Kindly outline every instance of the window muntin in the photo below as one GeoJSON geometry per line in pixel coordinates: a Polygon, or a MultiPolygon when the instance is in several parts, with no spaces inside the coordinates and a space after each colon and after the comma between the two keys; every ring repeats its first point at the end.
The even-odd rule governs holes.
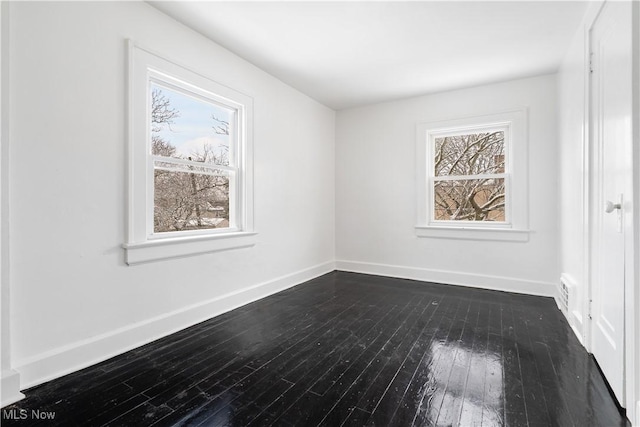
{"type": "Polygon", "coordinates": [[[182,233],[206,230],[217,232],[238,228],[235,213],[237,176],[240,171],[237,158],[239,132],[236,125],[240,110],[232,106],[226,105],[214,96],[196,93],[184,82],[167,82],[156,76],[149,79],[148,103],[149,146],[152,178],[149,183],[153,201],[149,208],[151,217],[149,235],[155,238],[182,233]]]}
{"type": "Polygon", "coordinates": [[[436,225],[460,225],[467,224],[477,226],[506,226],[510,224],[509,211],[510,200],[509,195],[509,163],[508,150],[510,134],[510,123],[500,123],[456,129],[436,130],[428,132],[429,160],[429,191],[431,195],[429,202],[429,223],[436,225]]]}

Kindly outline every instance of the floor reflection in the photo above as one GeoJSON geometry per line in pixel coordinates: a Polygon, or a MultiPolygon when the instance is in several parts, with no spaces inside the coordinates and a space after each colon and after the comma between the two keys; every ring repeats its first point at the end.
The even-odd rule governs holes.
{"type": "Polygon", "coordinates": [[[504,425],[504,399],[502,354],[487,349],[485,334],[485,343],[458,340],[449,342],[441,341],[433,342],[430,347],[429,372],[427,379],[423,386],[421,402],[416,419],[419,425],[425,423],[439,425],[504,425]]]}

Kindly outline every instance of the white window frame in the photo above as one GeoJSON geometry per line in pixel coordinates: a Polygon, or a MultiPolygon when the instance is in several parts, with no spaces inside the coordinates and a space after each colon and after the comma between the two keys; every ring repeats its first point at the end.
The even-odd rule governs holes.
{"type": "Polygon", "coordinates": [[[471,117],[417,123],[416,166],[418,181],[416,236],[421,237],[513,241],[525,241],[529,240],[528,219],[528,145],[527,108],[522,108],[517,110],[471,117]],[[484,178],[501,178],[505,180],[505,221],[470,221],[438,220],[434,219],[434,185],[436,181],[484,178]],[[505,169],[504,173],[466,176],[435,176],[434,166],[435,146],[435,139],[447,136],[484,132],[502,129],[505,133],[505,169]]]}
{"type": "Polygon", "coordinates": [[[201,74],[179,65],[128,40],[129,141],[128,196],[128,216],[127,239],[124,245],[127,264],[131,265],[160,260],[253,246],[255,242],[255,233],[253,227],[253,176],[252,153],[252,122],[253,102],[252,98],[219,83],[201,74]],[[224,170],[228,173],[232,184],[230,188],[229,227],[221,229],[210,229],[167,232],[154,232],[153,226],[154,204],[154,162],[159,161],[179,165],[187,165],[193,163],[199,167],[208,166],[184,160],[151,155],[150,96],[151,83],[234,110],[236,119],[231,126],[230,159],[229,166],[210,165],[212,169],[224,170]]]}

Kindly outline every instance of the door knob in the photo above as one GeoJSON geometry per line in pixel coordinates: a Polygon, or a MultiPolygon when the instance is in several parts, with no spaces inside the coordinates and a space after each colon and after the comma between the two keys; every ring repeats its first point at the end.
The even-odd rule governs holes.
{"type": "Polygon", "coordinates": [[[605,204],[605,211],[606,213],[610,213],[617,209],[621,209],[621,204],[619,203],[614,204],[614,203],[610,201],[606,201],[605,204]]]}

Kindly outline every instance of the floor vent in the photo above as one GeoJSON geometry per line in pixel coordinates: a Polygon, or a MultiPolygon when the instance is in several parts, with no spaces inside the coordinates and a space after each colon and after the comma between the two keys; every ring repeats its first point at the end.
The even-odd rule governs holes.
{"type": "Polygon", "coordinates": [[[568,315],[569,309],[569,301],[571,290],[570,280],[563,275],[560,280],[558,288],[558,305],[562,312],[568,315]]]}

